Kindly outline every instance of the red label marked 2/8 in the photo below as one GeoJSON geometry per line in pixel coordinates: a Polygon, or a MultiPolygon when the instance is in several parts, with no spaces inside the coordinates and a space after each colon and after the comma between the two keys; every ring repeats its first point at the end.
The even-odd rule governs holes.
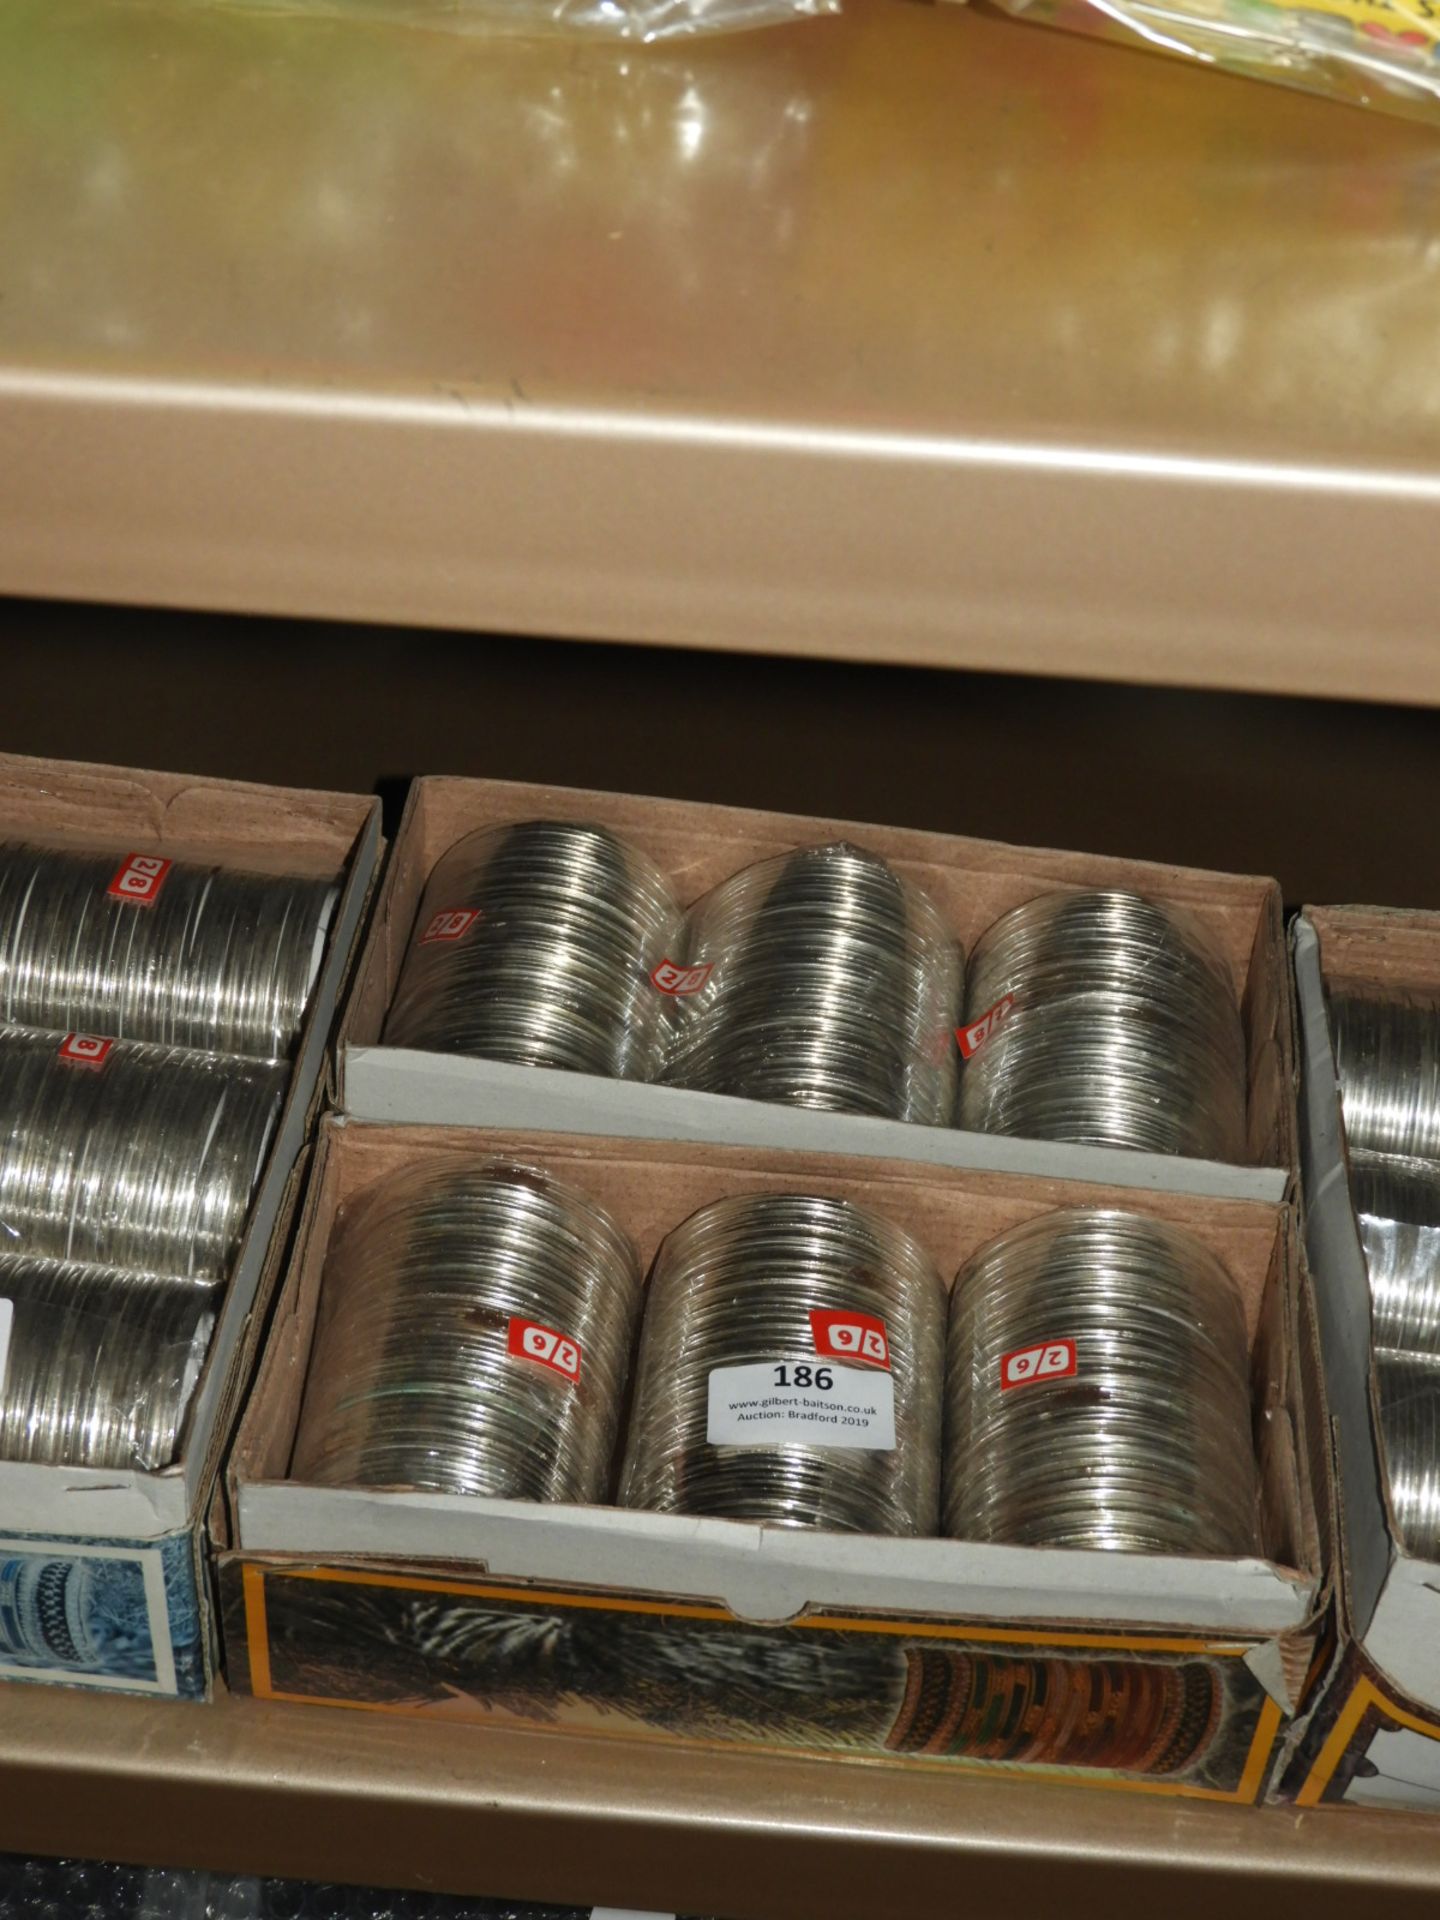
{"type": "Polygon", "coordinates": [[[558,1331],[519,1317],[511,1317],[508,1327],[507,1350],[512,1356],[537,1362],[560,1374],[574,1384],[578,1384],[581,1365],[581,1352],[578,1343],[558,1331]]]}
{"type": "Polygon", "coordinates": [[[713,962],[682,967],[667,959],[655,968],[651,975],[652,983],[664,994],[680,997],[698,992],[707,982],[713,969],[713,962]]]}
{"type": "Polygon", "coordinates": [[[1013,994],[1006,994],[973,1023],[955,1030],[962,1058],[968,1060],[990,1039],[1013,1010],[1015,1002],[1013,994]]]}
{"type": "Polygon", "coordinates": [[[58,1050],[58,1058],[66,1063],[95,1070],[102,1069],[115,1044],[114,1038],[105,1038],[72,1032],[64,1037],[58,1050]]]}
{"type": "Polygon", "coordinates": [[[883,1319],[861,1313],[836,1310],[812,1310],[809,1315],[815,1352],[819,1355],[846,1361],[858,1361],[890,1370],[890,1359],[886,1327],[883,1319]]]}
{"type": "Polygon", "coordinates": [[[109,897],[142,907],[152,906],[158,897],[173,862],[169,859],[132,853],[127,855],[111,880],[106,890],[109,897]]]}
{"type": "Polygon", "coordinates": [[[1002,1356],[1000,1364],[1000,1389],[1004,1391],[1060,1378],[1075,1376],[1078,1371],[1076,1344],[1073,1338],[1064,1338],[1010,1351],[1002,1356]]]}
{"type": "Polygon", "coordinates": [[[457,941],[468,933],[481,916],[479,909],[462,909],[458,910],[443,910],[434,914],[421,934],[419,944],[457,941]]]}

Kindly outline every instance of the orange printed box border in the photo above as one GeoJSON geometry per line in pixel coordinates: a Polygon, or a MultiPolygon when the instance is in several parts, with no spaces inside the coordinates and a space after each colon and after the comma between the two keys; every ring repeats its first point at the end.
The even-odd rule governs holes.
{"type": "Polygon", "coordinates": [[[1440,1720],[1402,1703],[1384,1687],[1369,1668],[1361,1664],[1352,1674],[1348,1692],[1314,1759],[1294,1793],[1295,1804],[1303,1809],[1344,1802],[1327,1802],[1326,1795],[1342,1765],[1364,1728],[1367,1717],[1374,1717],[1373,1730],[1402,1729],[1440,1742],[1440,1720]]]}
{"type": "MultiPolygon", "coordinates": [[[[280,1581],[313,1581],[433,1594],[439,1596],[726,1623],[734,1618],[725,1608],[701,1603],[488,1583],[313,1564],[292,1567],[240,1559],[230,1565],[239,1574],[250,1691],[262,1700],[412,1716],[412,1708],[392,1703],[290,1692],[274,1686],[271,1669],[267,1585],[280,1581]]],[[[1008,1646],[1026,1646],[1120,1654],[1150,1653],[1193,1656],[1218,1661],[1241,1661],[1253,1644],[1243,1640],[1085,1630],[1062,1631],[974,1626],[964,1623],[819,1614],[799,1616],[788,1627],[1008,1646]]],[[[1236,1804],[1253,1804],[1261,1800],[1284,1718],[1278,1704],[1267,1696],[1261,1705],[1237,1786],[1232,1790],[1179,1781],[1110,1777],[1076,1768],[904,1754],[854,1753],[837,1756],[847,1760],[985,1774],[1016,1770],[1033,1779],[1048,1778],[1105,1789],[1236,1804]]],[[[611,1729],[599,1736],[617,1739],[674,1738],[652,1731],[611,1729]]],[[[794,1754],[805,1749],[751,1742],[756,1750],[794,1754]]]]}

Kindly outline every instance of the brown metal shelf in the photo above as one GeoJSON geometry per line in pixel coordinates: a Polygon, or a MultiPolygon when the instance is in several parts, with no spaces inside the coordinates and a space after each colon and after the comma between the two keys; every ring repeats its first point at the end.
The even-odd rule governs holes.
{"type": "Polygon", "coordinates": [[[878,1920],[879,1915],[991,1917],[1058,1906],[1073,1916],[1163,1910],[1167,1920],[1249,1920],[1303,1910],[1312,1920],[1377,1910],[1382,1891],[1387,1915],[1433,1914],[1440,1895],[1440,1856],[1434,1824],[1420,1817],[1339,1810],[1304,1815],[966,1775],[439,1723],[383,1714],[272,1706],[228,1696],[209,1708],[13,1685],[0,1690],[0,1849],[114,1857],[138,1862],[726,1914],[733,1920],[878,1920]]]}
{"type": "Polygon", "coordinates": [[[0,591],[1415,701],[1440,701],[1433,609],[1440,526],[1440,376],[1431,130],[994,18],[977,8],[847,0],[845,16],[763,34],[624,51],[103,0],[7,0],[0,22],[0,591]]]}

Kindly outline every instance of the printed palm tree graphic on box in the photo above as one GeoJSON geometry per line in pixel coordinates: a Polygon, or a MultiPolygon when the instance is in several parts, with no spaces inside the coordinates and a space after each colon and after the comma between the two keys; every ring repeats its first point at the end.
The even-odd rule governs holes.
{"type": "Polygon", "coordinates": [[[477,1714],[706,1741],[1137,1775],[1199,1793],[1238,1797],[1267,1755],[1279,1714],[1240,1660],[1166,1651],[1070,1651],[1008,1634],[1013,1645],[927,1632],[921,1623],[755,1626],[706,1608],[519,1595],[499,1606],[438,1580],[398,1582],[311,1569],[299,1574],[250,1566],[230,1591],[233,1646],[248,1640],[253,1690],[274,1697],[477,1714]]]}

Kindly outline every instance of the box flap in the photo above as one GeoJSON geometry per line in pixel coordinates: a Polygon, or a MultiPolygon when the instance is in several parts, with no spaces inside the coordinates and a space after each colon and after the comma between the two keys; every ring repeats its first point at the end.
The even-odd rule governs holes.
{"type": "Polygon", "coordinates": [[[1409,1698],[1421,1704],[1440,1705],[1440,1564],[1397,1554],[1391,1565],[1363,1637],[1365,1654],[1409,1698]]]}
{"type": "Polygon", "coordinates": [[[1317,1580],[1255,1559],[1228,1561],[1172,1556],[1036,1549],[935,1539],[905,1540],[813,1533],[707,1518],[410,1492],[377,1492],[261,1483],[238,1488],[239,1541],[245,1552],[291,1552],[319,1559],[351,1557],[471,1563],[476,1574],[714,1599],[745,1620],[777,1623],[806,1610],[922,1613],[1011,1622],[1082,1620],[1270,1636],[1298,1630],[1309,1618],[1317,1580]]]}

